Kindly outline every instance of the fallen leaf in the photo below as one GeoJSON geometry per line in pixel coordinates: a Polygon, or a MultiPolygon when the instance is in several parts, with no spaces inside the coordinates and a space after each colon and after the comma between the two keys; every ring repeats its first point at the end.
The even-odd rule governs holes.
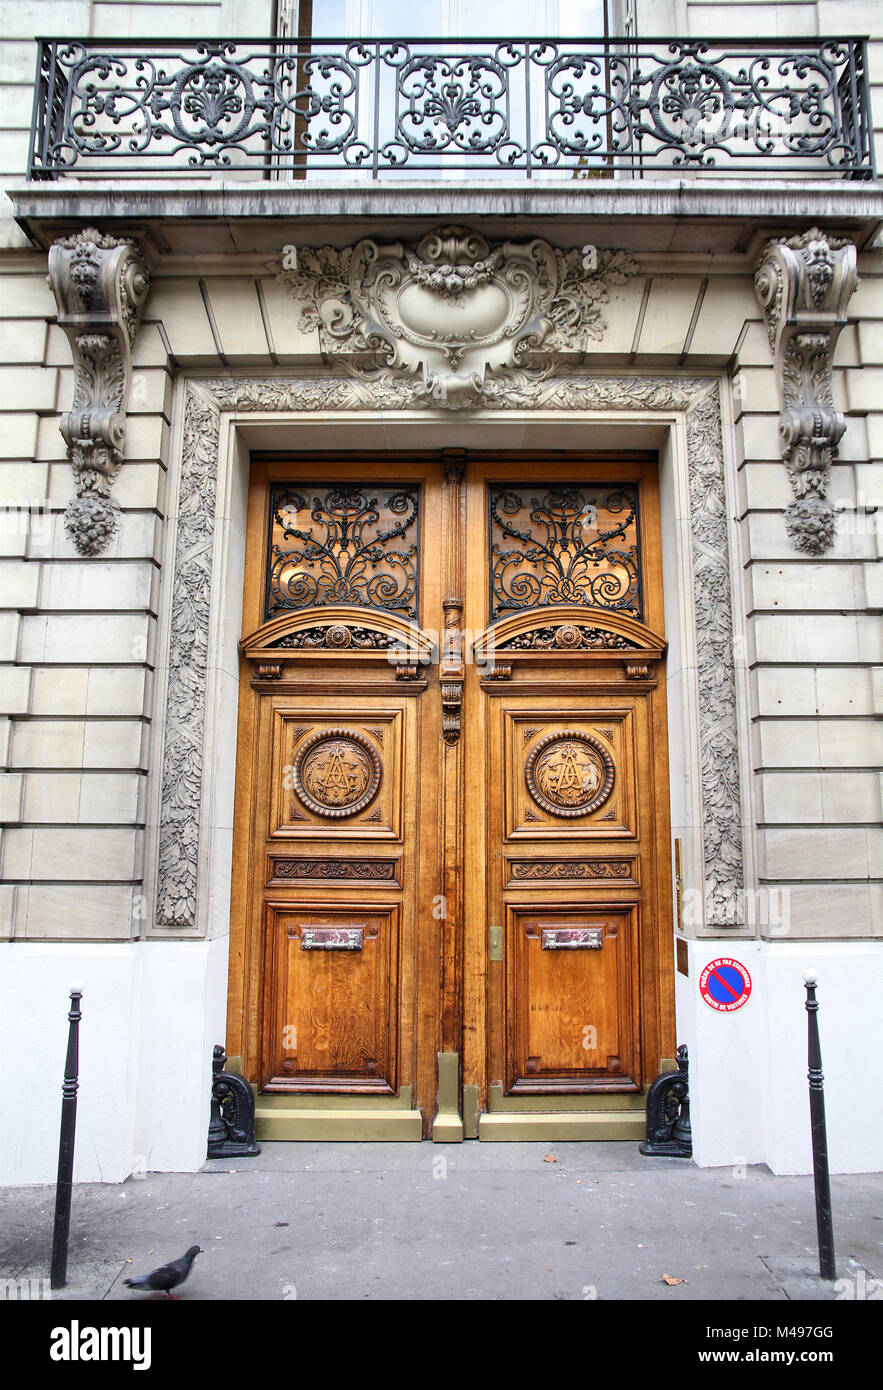
{"type": "Polygon", "coordinates": [[[549,1163],[556,1163],[558,1160],[556,1156],[551,1153],[547,1153],[544,1157],[544,1162],[549,1163]]]}
{"type": "Polygon", "coordinates": [[[685,1278],[677,1277],[664,1273],[661,1280],[670,1286],[674,1286],[686,1283],[689,1281],[685,1278]]]}

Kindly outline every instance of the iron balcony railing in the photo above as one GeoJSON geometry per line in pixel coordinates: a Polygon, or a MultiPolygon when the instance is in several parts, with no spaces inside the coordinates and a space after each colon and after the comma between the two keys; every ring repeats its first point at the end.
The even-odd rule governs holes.
{"type": "Polygon", "coordinates": [[[398,39],[235,41],[41,39],[39,45],[29,176],[35,178],[254,171],[265,177],[308,177],[313,171],[387,179],[469,169],[483,176],[614,177],[695,171],[874,178],[865,39],[756,41],[591,39],[447,39],[410,41],[398,39]]]}

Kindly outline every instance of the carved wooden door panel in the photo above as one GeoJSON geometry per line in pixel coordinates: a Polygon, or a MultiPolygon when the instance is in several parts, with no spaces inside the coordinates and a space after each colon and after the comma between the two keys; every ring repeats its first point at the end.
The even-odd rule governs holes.
{"type": "Polygon", "coordinates": [[[443,529],[443,481],[437,456],[430,467],[405,461],[380,476],[371,461],[273,462],[254,464],[246,594],[243,694],[240,703],[239,801],[235,847],[244,868],[233,917],[246,927],[238,936],[242,957],[230,979],[242,981],[237,1005],[244,1071],[266,1097],[290,1097],[288,1137],[299,1137],[297,1106],[322,1105],[315,1123],[340,1124],[333,1105],[363,1104],[362,1125],[374,1100],[391,1104],[388,1137],[418,1137],[429,1122],[418,1113],[416,1097],[434,1097],[438,989],[431,951],[422,950],[420,907],[439,891],[436,787],[442,742],[437,684],[427,698],[434,669],[433,637],[420,626],[422,615],[441,614],[441,574],[426,561],[443,529]]]}
{"type": "Polygon", "coordinates": [[[467,614],[485,625],[475,640],[474,687],[466,692],[467,761],[484,780],[484,824],[469,834],[467,922],[485,921],[487,950],[474,932],[466,944],[467,959],[481,954],[484,974],[468,993],[464,1078],[476,1084],[484,1138],[509,1137],[505,1124],[518,1120],[517,1137],[529,1137],[528,1118],[549,1120],[557,1107],[573,1116],[596,1105],[640,1104],[639,1094],[673,1050],[671,1032],[671,902],[664,686],[658,676],[664,649],[655,466],[648,461],[563,460],[554,458],[475,462],[468,473],[470,535],[483,531],[484,545],[470,544],[467,614]]]}

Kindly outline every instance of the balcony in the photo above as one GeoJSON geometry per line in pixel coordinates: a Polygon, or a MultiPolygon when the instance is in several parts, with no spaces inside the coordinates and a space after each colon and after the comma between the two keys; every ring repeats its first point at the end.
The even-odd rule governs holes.
{"type": "Polygon", "coordinates": [[[232,41],[41,39],[39,45],[28,175],[30,180],[175,178],[290,181],[316,179],[341,184],[475,177],[483,181],[690,180],[696,175],[867,181],[875,177],[864,38],[794,40],[471,39],[405,40],[400,39],[232,41]]]}

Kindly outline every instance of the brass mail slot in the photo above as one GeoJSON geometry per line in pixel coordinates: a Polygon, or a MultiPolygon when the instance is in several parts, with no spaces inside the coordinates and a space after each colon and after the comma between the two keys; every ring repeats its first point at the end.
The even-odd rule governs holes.
{"type": "Polygon", "coordinates": [[[301,935],[301,950],[361,950],[363,945],[363,928],[315,927],[303,927],[301,935]]]}
{"type": "Polygon", "coordinates": [[[544,928],[541,933],[541,950],[575,949],[601,949],[603,945],[603,927],[574,927],[572,928],[544,928]]]}

